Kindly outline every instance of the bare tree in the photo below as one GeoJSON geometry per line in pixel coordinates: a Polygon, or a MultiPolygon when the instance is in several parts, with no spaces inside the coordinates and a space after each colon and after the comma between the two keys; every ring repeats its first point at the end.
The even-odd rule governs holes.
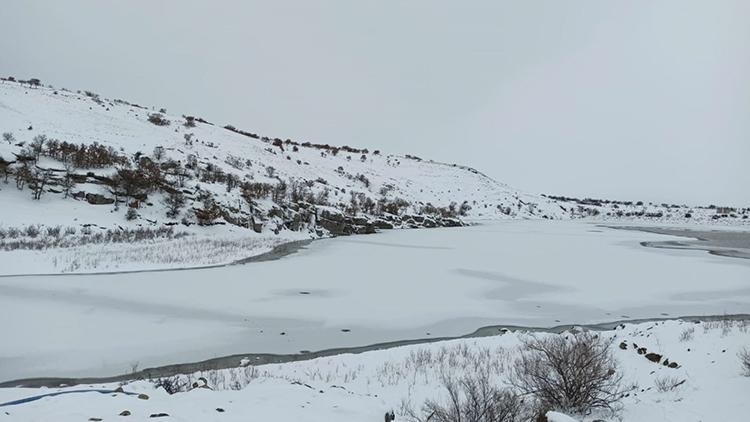
{"type": "Polygon", "coordinates": [[[617,370],[617,364],[610,351],[610,344],[602,340],[598,335],[587,332],[577,333],[540,338],[534,337],[524,342],[525,351],[514,363],[509,381],[521,394],[534,397],[539,403],[541,411],[558,410],[583,414],[595,409],[606,409],[613,410],[622,397],[621,382],[622,376],[617,370]]]}
{"type": "Polygon", "coordinates": [[[163,146],[156,146],[153,151],[153,157],[155,161],[160,162],[164,158],[165,154],[165,150],[163,146]]]}
{"type": "Polygon", "coordinates": [[[31,142],[30,146],[31,150],[35,159],[38,160],[44,148],[44,145],[47,140],[46,135],[38,135],[33,138],[32,144],[31,142]]]}
{"type": "Polygon", "coordinates": [[[63,188],[64,198],[68,198],[72,190],[75,186],[75,181],[73,177],[73,171],[75,167],[72,163],[66,162],[64,164],[65,171],[65,175],[61,181],[61,187],[63,188]]]}
{"type": "Polygon", "coordinates": [[[5,141],[9,143],[7,144],[11,144],[16,141],[15,140],[14,134],[10,132],[6,132],[2,134],[4,142],[5,141]]]}
{"type": "Polygon", "coordinates": [[[50,170],[40,169],[36,168],[31,171],[31,179],[30,188],[32,189],[33,199],[36,200],[40,200],[46,186],[51,178],[52,175],[50,170]]]}
{"type": "Polygon", "coordinates": [[[164,202],[167,207],[167,211],[166,215],[170,218],[175,218],[179,215],[180,211],[185,204],[185,199],[183,194],[178,191],[169,194],[164,200],[164,202]]]}
{"type": "Polygon", "coordinates": [[[750,348],[744,347],[738,354],[740,361],[742,367],[743,375],[750,377],[750,348]]]}

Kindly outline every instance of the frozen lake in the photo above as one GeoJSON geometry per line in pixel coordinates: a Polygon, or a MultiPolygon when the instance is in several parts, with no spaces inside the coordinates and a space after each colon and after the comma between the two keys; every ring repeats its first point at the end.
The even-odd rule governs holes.
{"type": "Polygon", "coordinates": [[[185,271],[103,275],[80,275],[0,278],[0,320],[4,321],[0,349],[0,381],[39,376],[108,376],[140,368],[250,352],[291,353],[396,340],[465,334],[481,326],[501,324],[552,326],[567,323],[591,323],[633,318],[750,312],[750,260],[710,255],[704,251],[645,248],[641,241],[685,240],[661,234],[605,228],[582,222],[540,221],[503,221],[465,228],[392,231],[371,235],[318,241],[297,253],[278,260],[239,266],[185,271]]]}

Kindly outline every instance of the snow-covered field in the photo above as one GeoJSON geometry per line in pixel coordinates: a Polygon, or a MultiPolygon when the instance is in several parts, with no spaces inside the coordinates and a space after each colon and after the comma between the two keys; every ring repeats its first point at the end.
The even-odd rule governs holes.
{"type": "MultiPolygon", "coordinates": [[[[242,367],[238,360],[237,368],[192,374],[179,378],[189,386],[203,376],[210,388],[197,388],[172,395],[148,382],[34,389],[16,388],[0,389],[0,421],[50,421],[119,420],[122,412],[129,412],[128,420],[154,420],[150,415],[167,414],[167,420],[188,421],[380,421],[386,412],[393,410],[399,420],[409,420],[402,414],[408,406],[418,412],[426,399],[446,400],[442,380],[485,372],[499,385],[506,385],[510,367],[520,352],[521,341],[533,334],[520,331],[512,331],[498,336],[449,341],[355,354],[347,354],[293,363],[242,367]],[[2,403],[58,392],[67,393],[21,404],[2,406],[2,403]],[[87,389],[114,390],[121,386],[125,393],[72,392],[87,389]],[[124,393],[145,394],[148,398],[129,395],[124,393]]],[[[626,395],[618,405],[616,415],[601,412],[588,415],[572,415],[579,420],[666,421],[744,421],[750,412],[750,402],[744,399],[750,391],[750,377],[744,376],[737,353],[750,344],[750,324],[746,321],[667,321],[624,325],[599,334],[611,344],[611,350],[618,363],[626,395]],[[637,352],[634,343],[662,356],[662,363],[654,363],[637,352]],[[663,365],[664,358],[677,364],[676,369],[663,365]]],[[[557,335],[537,333],[540,337],[557,335]]]]}
{"type": "Polygon", "coordinates": [[[500,324],[548,326],[667,316],[746,313],[750,308],[750,261],[709,255],[703,251],[653,249],[640,246],[639,241],[670,239],[657,234],[611,229],[581,222],[561,221],[505,221],[464,228],[396,231],[375,235],[319,240],[290,257],[247,265],[188,271],[127,274],[0,278],[0,320],[13,322],[3,327],[3,346],[0,350],[0,380],[40,376],[93,376],[128,372],[135,363],[141,368],[250,352],[291,353],[396,340],[467,334],[482,326],[500,324]]]}

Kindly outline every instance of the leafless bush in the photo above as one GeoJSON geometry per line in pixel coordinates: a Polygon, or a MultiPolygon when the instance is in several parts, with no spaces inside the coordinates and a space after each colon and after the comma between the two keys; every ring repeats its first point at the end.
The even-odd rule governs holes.
{"type": "Polygon", "coordinates": [[[166,126],[170,125],[171,122],[167,119],[160,113],[154,113],[148,115],[148,121],[153,124],[159,126],[166,126]]]}
{"type": "Polygon", "coordinates": [[[507,389],[502,389],[492,384],[488,373],[484,372],[474,376],[468,376],[458,380],[450,378],[444,378],[443,382],[448,398],[444,404],[430,399],[424,404],[420,416],[407,405],[402,411],[408,420],[420,422],[506,422],[527,421],[531,419],[532,412],[529,406],[521,397],[507,389]]]}
{"type": "Polygon", "coordinates": [[[26,236],[30,237],[31,238],[36,238],[40,233],[40,231],[39,226],[34,225],[30,225],[26,227],[25,232],[26,236]]]}
{"type": "Polygon", "coordinates": [[[742,370],[743,375],[750,377],[750,348],[744,347],[738,354],[739,359],[741,364],[742,370]]]}
{"type": "Polygon", "coordinates": [[[690,327],[685,329],[680,333],[679,340],[681,342],[686,342],[692,340],[694,335],[695,329],[694,327],[690,327]]]}
{"type": "Polygon", "coordinates": [[[155,380],[151,380],[154,384],[156,388],[162,387],[167,393],[171,395],[179,392],[183,392],[188,390],[188,384],[183,381],[180,377],[176,376],[174,377],[170,377],[160,378],[155,380]]]}
{"type": "Polygon", "coordinates": [[[2,135],[4,142],[5,140],[8,144],[12,144],[16,140],[13,134],[14,133],[6,132],[2,135]]]}
{"type": "Polygon", "coordinates": [[[672,390],[683,384],[686,380],[682,380],[682,381],[675,377],[671,376],[662,376],[664,377],[659,377],[655,379],[654,383],[657,391],[664,393],[672,390]]]}
{"type": "Polygon", "coordinates": [[[617,370],[617,364],[610,351],[610,344],[602,340],[598,335],[587,332],[541,338],[533,337],[523,342],[525,350],[514,363],[511,371],[510,382],[521,394],[533,397],[537,400],[541,410],[557,410],[583,414],[587,413],[594,409],[606,409],[614,411],[622,396],[621,384],[622,376],[617,370]]]}
{"type": "Polygon", "coordinates": [[[51,227],[47,227],[46,230],[48,236],[53,237],[59,237],[61,232],[61,226],[57,226],[51,227]]]}

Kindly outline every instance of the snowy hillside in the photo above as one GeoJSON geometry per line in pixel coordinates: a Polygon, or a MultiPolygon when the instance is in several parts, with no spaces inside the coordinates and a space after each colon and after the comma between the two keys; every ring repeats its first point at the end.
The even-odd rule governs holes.
{"type": "MultiPolygon", "coordinates": [[[[6,250],[27,250],[109,243],[133,244],[133,240],[166,241],[182,236],[200,239],[217,236],[246,243],[225,248],[222,260],[200,260],[192,265],[226,262],[247,256],[249,248],[261,253],[284,241],[352,233],[372,233],[379,229],[460,225],[476,218],[559,218],[565,215],[553,200],[522,193],[463,166],[433,162],[410,156],[397,156],[365,148],[339,147],[263,137],[227,125],[144,107],[121,100],[107,99],[91,92],[74,92],[2,79],[0,87],[0,200],[3,205],[0,217],[0,247],[6,250]]],[[[66,263],[49,263],[41,267],[51,272],[100,268],[91,258],[79,259],[78,255],[59,258],[66,263]]],[[[150,267],[181,266],[194,259],[174,256],[152,262],[150,267]]],[[[127,262],[138,258],[122,256],[113,268],[128,269],[127,262]]]]}

